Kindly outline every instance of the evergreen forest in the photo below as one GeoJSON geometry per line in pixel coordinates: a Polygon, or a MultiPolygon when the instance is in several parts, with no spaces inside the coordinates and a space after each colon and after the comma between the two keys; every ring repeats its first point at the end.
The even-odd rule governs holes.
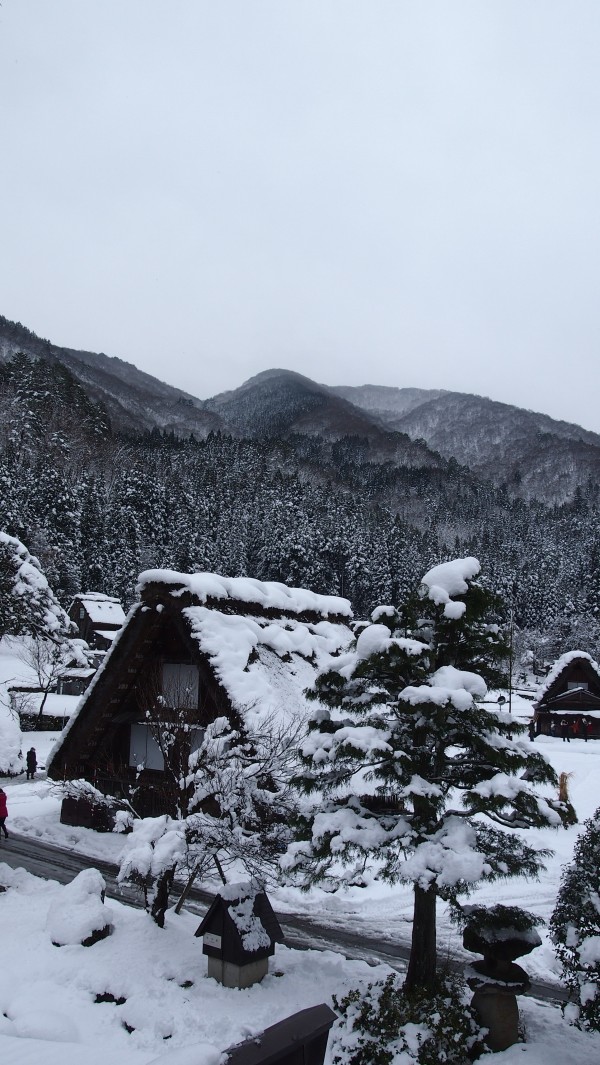
{"type": "Polygon", "coordinates": [[[520,642],[542,660],[577,646],[596,655],[600,641],[600,502],[597,484],[578,491],[571,502],[553,507],[512,497],[508,487],[484,482],[453,460],[440,469],[369,462],[366,443],[356,436],[333,440],[301,435],[284,438],[245,439],[213,433],[203,439],[181,438],[156,428],[137,437],[113,432],[105,410],[61,364],[20,354],[0,366],[0,527],[22,540],[38,559],[63,606],[80,590],[97,590],[121,597],[126,606],[134,599],[137,574],[145,568],[164,567],[185,571],[206,570],[280,581],[351,599],[356,616],[366,616],[377,603],[403,603],[419,577],[434,564],[452,557],[474,555],[508,604],[520,642]]]}

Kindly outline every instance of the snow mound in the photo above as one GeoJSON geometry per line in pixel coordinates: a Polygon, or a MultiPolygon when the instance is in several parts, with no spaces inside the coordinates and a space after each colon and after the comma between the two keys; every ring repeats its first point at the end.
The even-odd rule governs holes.
{"type": "Polygon", "coordinates": [[[42,1009],[35,1009],[18,1014],[11,1025],[5,1033],[21,1038],[42,1040],[61,1043],[77,1043],[81,1041],[78,1028],[68,1016],[42,1009]]]}
{"type": "Polygon", "coordinates": [[[46,929],[55,945],[60,946],[81,944],[88,945],[88,941],[103,938],[110,933],[110,923],[103,903],[105,888],[105,882],[98,870],[91,868],[82,871],[65,887],[61,897],[53,902],[49,909],[46,924],[46,929]]]}

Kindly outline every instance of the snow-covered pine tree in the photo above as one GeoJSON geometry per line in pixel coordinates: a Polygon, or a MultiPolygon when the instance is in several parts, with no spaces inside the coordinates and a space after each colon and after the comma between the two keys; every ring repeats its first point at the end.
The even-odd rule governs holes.
{"type": "Polygon", "coordinates": [[[600,807],[591,818],[587,820],[575,846],[573,860],[564,868],[556,905],[550,921],[550,934],[563,969],[563,973],[570,995],[569,1011],[576,1012],[575,1022],[582,1027],[600,1032],[600,807]]]}
{"type": "Polygon", "coordinates": [[[73,627],[67,615],[58,602],[36,558],[32,556],[23,543],[18,539],[0,531],[0,636],[30,634],[59,642],[67,638],[72,632],[73,627]]]}
{"type": "Polygon", "coordinates": [[[527,845],[517,829],[561,825],[565,812],[558,802],[535,791],[538,784],[557,784],[554,772],[542,755],[513,737],[525,729],[512,718],[481,705],[487,682],[496,680],[506,645],[494,617],[495,598],[477,578],[480,568],[478,561],[468,557],[436,566],[424,576],[417,599],[400,613],[387,606],[374,611],[371,624],[361,629],[349,654],[317,679],[312,695],[321,702],[302,750],[304,768],[297,784],[320,797],[298,827],[297,841],[289,848],[283,864],[289,875],[306,886],[324,880],[337,887],[344,875],[353,881],[371,862],[387,880],[413,883],[414,919],[407,987],[434,987],[436,976],[436,898],[453,903],[476,882],[524,874],[535,877],[546,854],[527,845]]]}

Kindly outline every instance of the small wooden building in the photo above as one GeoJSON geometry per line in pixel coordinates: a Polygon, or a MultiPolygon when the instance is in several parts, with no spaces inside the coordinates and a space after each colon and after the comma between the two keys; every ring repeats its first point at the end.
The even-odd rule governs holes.
{"type": "Polygon", "coordinates": [[[101,651],[109,650],[117,633],[124,624],[126,617],[119,599],[95,592],[88,592],[77,595],[72,602],[68,612],[70,619],[76,624],[79,637],[87,642],[90,648],[101,651]]]}
{"type": "Polygon", "coordinates": [[[181,775],[187,775],[188,756],[201,745],[206,725],[223,715],[242,730],[304,720],[312,707],[304,696],[326,658],[344,651],[351,641],[349,601],[275,583],[203,573],[188,575],[165,570],[143,572],[138,583],[139,597],[68,725],[50,754],[47,775],[56,780],[87,780],[106,795],[130,798],[135,784],[135,808],[142,817],[174,812],[172,788],[157,735],[157,718],[149,723],[150,709],[160,705],[159,733],[185,712],[187,748],[181,747],[181,775]]]}
{"type": "Polygon", "coordinates": [[[534,722],[538,733],[560,735],[560,722],[566,719],[569,723],[571,736],[584,737],[586,730],[588,737],[600,737],[600,666],[586,652],[575,650],[563,655],[555,662],[545,681],[538,690],[534,704],[534,722]]]}
{"type": "Polygon", "coordinates": [[[268,971],[268,958],[274,954],[276,943],[285,940],[281,928],[265,892],[249,883],[226,885],[215,898],[195,934],[203,937],[203,952],[208,958],[208,975],[227,987],[245,988],[263,979],[268,971]]]}

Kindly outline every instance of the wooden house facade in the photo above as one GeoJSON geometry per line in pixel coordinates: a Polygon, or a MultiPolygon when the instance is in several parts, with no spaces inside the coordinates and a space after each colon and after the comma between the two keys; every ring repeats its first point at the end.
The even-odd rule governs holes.
{"type": "Polygon", "coordinates": [[[182,574],[161,570],[142,573],[138,586],[139,598],[50,756],[47,775],[56,780],[86,779],[103,793],[119,797],[130,796],[135,783],[136,808],[143,816],[172,811],[168,781],[155,718],[149,721],[150,708],[161,706],[159,728],[167,729],[184,714],[187,748],[180,751],[183,771],[190,753],[200,745],[206,725],[224,715],[242,729],[274,719],[297,719],[310,710],[303,692],[311,685],[325,656],[338,654],[350,644],[350,605],[346,600],[247,578],[226,578],[213,574],[182,574]]]}
{"type": "Polygon", "coordinates": [[[90,592],[76,595],[67,613],[77,627],[79,637],[87,642],[90,648],[105,652],[110,648],[117,633],[121,628],[126,620],[126,616],[119,599],[95,592],[90,592]]]}
{"type": "Polygon", "coordinates": [[[587,653],[577,650],[566,653],[557,660],[546,679],[538,691],[534,705],[534,721],[538,734],[560,734],[560,723],[567,720],[570,736],[600,738],[600,667],[587,653]]]}

